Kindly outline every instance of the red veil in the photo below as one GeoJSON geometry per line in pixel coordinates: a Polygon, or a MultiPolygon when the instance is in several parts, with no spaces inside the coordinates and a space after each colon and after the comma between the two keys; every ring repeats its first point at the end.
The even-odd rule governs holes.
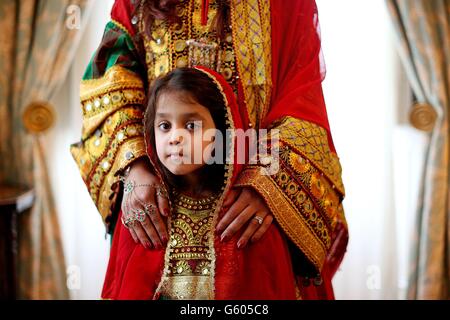
{"type": "Polygon", "coordinates": [[[320,30],[317,7],[314,0],[298,0],[276,1],[271,0],[272,54],[272,80],[273,86],[271,107],[262,127],[268,127],[273,121],[285,116],[290,116],[312,122],[326,129],[329,134],[329,142],[331,150],[335,151],[331,136],[327,113],[321,84],[325,77],[326,70],[321,47],[320,30]]]}

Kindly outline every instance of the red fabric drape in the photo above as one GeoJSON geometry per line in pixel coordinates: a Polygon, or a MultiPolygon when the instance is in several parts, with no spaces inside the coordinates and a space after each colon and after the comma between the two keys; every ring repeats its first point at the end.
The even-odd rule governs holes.
{"type": "Polygon", "coordinates": [[[335,151],[330,132],[329,124],[321,84],[325,76],[325,66],[321,49],[320,29],[316,4],[314,0],[289,0],[283,1],[271,0],[272,55],[272,76],[273,86],[271,107],[262,127],[268,127],[273,121],[285,116],[290,116],[313,122],[327,130],[331,151],[335,151]]]}

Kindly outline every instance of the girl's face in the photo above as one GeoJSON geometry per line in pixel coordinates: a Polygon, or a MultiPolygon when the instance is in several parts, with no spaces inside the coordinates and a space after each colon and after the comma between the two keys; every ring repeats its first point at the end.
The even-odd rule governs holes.
{"type": "Polygon", "coordinates": [[[184,93],[167,92],[160,95],[157,102],[154,126],[155,134],[155,140],[157,155],[162,164],[174,175],[188,175],[205,165],[206,160],[204,155],[210,155],[213,148],[213,144],[212,139],[204,139],[203,133],[210,129],[216,129],[213,119],[208,109],[196,102],[184,93]]]}

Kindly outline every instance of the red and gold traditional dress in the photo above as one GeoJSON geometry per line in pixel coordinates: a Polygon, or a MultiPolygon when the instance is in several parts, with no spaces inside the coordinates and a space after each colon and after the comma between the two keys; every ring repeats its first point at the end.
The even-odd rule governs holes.
{"type": "MultiPolygon", "coordinates": [[[[342,206],[344,188],[341,178],[341,167],[332,142],[321,85],[325,71],[322,61],[317,9],[314,0],[267,1],[259,0],[230,0],[231,24],[226,41],[217,41],[220,48],[220,66],[217,70],[228,83],[237,98],[237,112],[243,129],[256,128],[278,129],[280,133],[279,149],[280,167],[275,175],[262,174],[262,165],[247,165],[238,170],[232,186],[251,186],[264,198],[276,220],[262,240],[244,250],[237,250],[234,240],[220,246],[214,237],[212,263],[207,276],[211,279],[205,298],[226,299],[286,299],[298,297],[306,299],[322,299],[333,298],[331,280],[344,255],[348,239],[348,233],[342,206]]],[[[217,11],[216,1],[180,0],[177,12],[183,23],[171,26],[160,20],[154,20],[152,37],[147,37],[143,31],[147,27],[139,9],[140,1],[116,0],[101,44],[88,67],[81,85],[81,98],[84,121],[81,142],[72,146],[72,153],[80,167],[83,179],[107,226],[113,226],[120,214],[120,189],[119,176],[125,167],[138,158],[146,155],[142,123],[145,97],[149,83],[158,76],[175,68],[189,65],[189,47],[185,40],[211,38],[210,24],[217,11]]],[[[115,227],[112,251],[102,298],[159,298],[168,276],[167,257],[161,252],[136,245],[123,227],[115,227]],[[147,278],[135,278],[137,274],[153,275],[147,278]]]]}

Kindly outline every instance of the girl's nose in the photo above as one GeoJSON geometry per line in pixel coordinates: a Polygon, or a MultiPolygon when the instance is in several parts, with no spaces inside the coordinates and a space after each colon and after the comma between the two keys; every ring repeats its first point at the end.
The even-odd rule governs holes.
{"type": "Polygon", "coordinates": [[[170,145],[176,145],[180,144],[183,140],[183,139],[182,135],[178,134],[173,134],[169,141],[170,145]]]}

